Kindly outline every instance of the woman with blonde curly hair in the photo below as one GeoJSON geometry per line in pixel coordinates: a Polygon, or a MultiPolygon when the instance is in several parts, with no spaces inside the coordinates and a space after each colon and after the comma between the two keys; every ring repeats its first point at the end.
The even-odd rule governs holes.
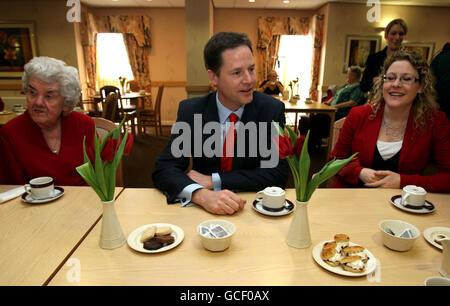
{"type": "Polygon", "coordinates": [[[438,110],[438,106],[435,100],[435,92],[433,88],[432,75],[430,68],[421,56],[411,51],[401,49],[385,60],[380,77],[374,87],[374,94],[368,104],[353,108],[347,117],[331,156],[339,159],[348,157],[355,152],[359,152],[358,156],[338,173],[334,183],[334,187],[367,187],[402,188],[407,185],[415,185],[420,186],[431,192],[450,192],[450,125],[444,113],[438,110]],[[431,175],[421,175],[431,160],[438,166],[439,172],[431,175]]]}

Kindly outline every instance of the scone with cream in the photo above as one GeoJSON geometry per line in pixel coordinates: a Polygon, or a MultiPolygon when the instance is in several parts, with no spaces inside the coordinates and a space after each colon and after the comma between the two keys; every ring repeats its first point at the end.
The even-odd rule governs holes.
{"type": "Polygon", "coordinates": [[[338,253],[334,247],[330,247],[332,248],[327,248],[322,250],[321,256],[325,263],[326,263],[331,266],[336,267],[340,265],[340,261],[341,257],[340,253],[338,253]]]}
{"type": "Polygon", "coordinates": [[[341,259],[340,262],[341,263],[344,270],[349,271],[355,273],[361,273],[365,271],[365,264],[362,260],[361,256],[349,256],[341,259]]]}
{"type": "Polygon", "coordinates": [[[362,261],[365,263],[370,259],[365,251],[365,248],[361,246],[356,245],[354,246],[349,246],[343,249],[343,254],[345,257],[352,256],[360,256],[362,261]]]}
{"type": "Polygon", "coordinates": [[[348,235],[344,234],[336,234],[334,237],[335,241],[337,245],[336,247],[337,251],[341,253],[342,255],[342,250],[350,245],[349,244],[350,239],[348,235]]]}

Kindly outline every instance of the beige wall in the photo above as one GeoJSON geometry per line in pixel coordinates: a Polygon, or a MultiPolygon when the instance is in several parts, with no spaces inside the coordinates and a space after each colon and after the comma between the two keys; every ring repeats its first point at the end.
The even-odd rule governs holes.
{"type": "MultiPolygon", "coordinates": [[[[38,1],[30,0],[25,0],[3,1],[0,1],[0,20],[5,21],[35,21],[35,26],[36,42],[38,55],[58,58],[63,60],[68,64],[77,67],[77,61],[75,49],[74,25],[66,20],[66,13],[69,8],[65,6],[66,1],[43,0],[38,1]]],[[[0,79],[0,94],[5,102],[7,109],[11,108],[14,103],[25,103],[25,98],[20,93],[20,89],[8,89],[11,83],[13,88],[18,88],[21,83],[20,77],[13,79],[0,79]]]]}
{"type": "MultiPolygon", "coordinates": [[[[443,47],[444,43],[450,39],[450,8],[412,7],[414,6],[393,6],[381,5],[381,21],[379,25],[367,22],[366,15],[368,9],[365,5],[355,4],[341,4],[331,3],[327,5],[328,7],[328,15],[327,36],[325,41],[326,49],[324,63],[323,85],[329,85],[334,84],[343,85],[345,82],[346,75],[343,71],[346,34],[373,35],[379,35],[384,36],[383,32],[376,32],[375,28],[379,26],[384,26],[391,20],[397,18],[401,18],[405,20],[408,26],[408,32],[405,41],[424,42],[435,42],[435,53],[443,47]]],[[[384,37],[382,40],[382,48],[386,47],[384,37]]]]}
{"type": "MultiPolygon", "coordinates": [[[[151,23],[152,48],[150,55],[150,77],[153,82],[168,81],[179,85],[166,88],[163,96],[162,109],[162,118],[165,123],[172,123],[176,118],[176,112],[179,102],[187,96],[183,83],[186,79],[186,39],[185,34],[186,22],[184,8],[117,8],[113,9],[97,8],[89,8],[96,14],[150,15],[151,23]]],[[[36,24],[37,43],[40,55],[45,55],[61,58],[71,65],[77,66],[77,55],[73,25],[65,20],[67,9],[65,1],[43,0],[39,1],[28,0],[0,1],[0,20],[34,20],[36,24]]],[[[376,35],[375,26],[366,20],[367,6],[359,4],[341,4],[331,3],[320,8],[317,12],[325,14],[324,45],[322,52],[323,73],[321,85],[344,84],[345,76],[342,70],[344,60],[345,36],[349,34],[376,35]]],[[[410,29],[406,39],[413,41],[431,41],[436,43],[436,50],[441,48],[450,36],[450,8],[436,8],[383,5],[381,11],[382,20],[389,20],[396,17],[404,18],[410,29]]],[[[257,17],[262,16],[312,16],[316,11],[306,10],[225,9],[214,9],[213,32],[228,31],[246,32],[256,48],[257,36],[257,17]]],[[[1,96],[19,95],[19,91],[0,91],[1,96]]],[[[0,80],[0,85],[10,82],[19,84],[20,80],[0,80]]],[[[156,95],[156,87],[152,93],[156,95]]]]}

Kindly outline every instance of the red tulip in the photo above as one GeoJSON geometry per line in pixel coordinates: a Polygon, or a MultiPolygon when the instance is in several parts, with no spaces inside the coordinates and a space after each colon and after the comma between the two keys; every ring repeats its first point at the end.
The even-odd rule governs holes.
{"type": "Polygon", "coordinates": [[[91,146],[86,146],[86,153],[88,157],[92,164],[96,163],[95,162],[95,155],[94,148],[91,146]]]}
{"type": "Polygon", "coordinates": [[[293,150],[295,154],[295,155],[300,156],[304,142],[305,142],[305,136],[301,136],[299,135],[294,146],[293,150]]]}
{"type": "Polygon", "coordinates": [[[118,141],[119,140],[115,139],[108,138],[105,144],[101,153],[101,159],[104,161],[112,162],[114,159],[118,146],[118,141]]]}
{"type": "Polygon", "coordinates": [[[127,139],[127,141],[124,148],[124,155],[127,155],[131,153],[132,145],[133,147],[133,142],[134,138],[132,134],[128,134],[127,139]]]}
{"type": "Polygon", "coordinates": [[[280,158],[284,159],[285,158],[294,154],[292,143],[291,139],[285,134],[284,136],[280,136],[279,134],[278,141],[278,149],[280,158]]]}

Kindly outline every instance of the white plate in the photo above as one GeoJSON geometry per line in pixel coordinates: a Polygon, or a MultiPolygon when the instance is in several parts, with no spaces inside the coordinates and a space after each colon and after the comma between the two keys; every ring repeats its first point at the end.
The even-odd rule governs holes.
{"type": "Polygon", "coordinates": [[[24,202],[32,204],[38,204],[50,202],[55,200],[61,197],[64,193],[64,189],[61,187],[55,187],[54,192],[55,190],[55,192],[54,196],[47,198],[39,200],[33,199],[29,193],[25,192],[21,197],[24,202]]]}
{"type": "Polygon", "coordinates": [[[390,203],[394,205],[396,207],[402,210],[413,213],[420,214],[426,214],[435,211],[435,207],[431,202],[427,201],[426,201],[428,209],[424,207],[423,207],[420,209],[412,209],[404,206],[401,202],[401,195],[395,195],[397,196],[393,196],[390,200],[390,203]]]}
{"type": "Polygon", "coordinates": [[[166,251],[171,249],[175,247],[181,243],[184,238],[184,231],[179,227],[175,225],[164,223],[156,223],[144,225],[136,229],[128,235],[127,241],[128,245],[133,249],[140,252],[147,253],[158,253],[166,251]],[[144,249],[143,244],[140,240],[143,232],[151,226],[158,226],[156,227],[168,226],[172,228],[172,232],[171,235],[174,236],[175,240],[172,244],[164,246],[156,250],[150,250],[144,249]]]}
{"type": "Polygon", "coordinates": [[[450,238],[450,228],[444,227],[432,227],[424,230],[423,233],[424,238],[431,244],[436,247],[442,250],[443,249],[442,245],[440,245],[434,241],[436,235],[441,234],[445,235],[450,238]]]}
{"type": "MultiPolygon", "coordinates": [[[[320,266],[329,271],[340,275],[353,277],[357,277],[366,275],[372,273],[376,268],[376,260],[373,254],[365,248],[365,253],[368,255],[369,259],[366,264],[365,272],[359,273],[355,273],[345,270],[340,266],[335,267],[331,266],[324,262],[321,256],[322,249],[324,244],[330,241],[323,241],[315,246],[312,253],[315,260],[320,266]]],[[[349,241],[349,246],[353,246],[358,245],[349,241]]]]}
{"type": "Polygon", "coordinates": [[[266,210],[263,206],[261,201],[257,199],[253,201],[252,206],[253,209],[262,214],[270,216],[281,216],[289,214],[294,210],[295,206],[292,202],[286,199],[286,206],[280,211],[272,211],[266,210]]]}

